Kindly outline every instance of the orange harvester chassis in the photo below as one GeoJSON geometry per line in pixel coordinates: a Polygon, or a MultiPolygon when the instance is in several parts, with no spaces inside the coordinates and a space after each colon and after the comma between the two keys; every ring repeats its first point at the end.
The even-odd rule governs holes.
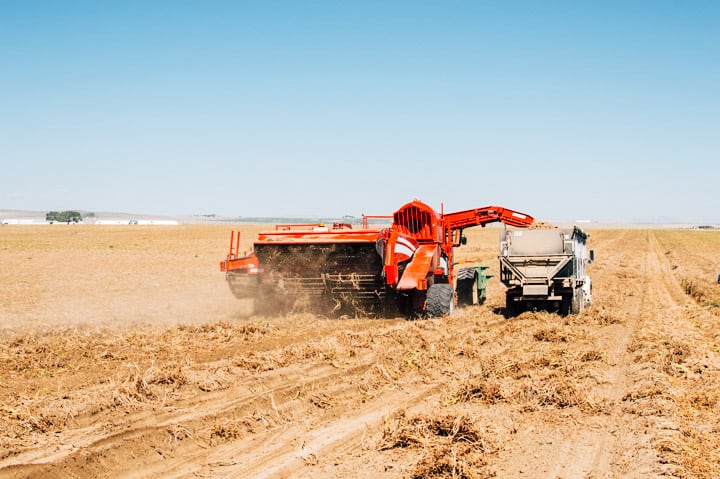
{"type": "Polygon", "coordinates": [[[426,204],[416,200],[404,205],[391,216],[363,217],[363,224],[357,230],[347,223],[321,224],[293,224],[277,225],[274,230],[260,233],[251,252],[239,253],[239,233],[232,232],[227,258],[220,264],[232,291],[238,298],[254,298],[257,311],[278,312],[303,305],[314,311],[332,315],[350,314],[391,315],[399,313],[409,315],[427,314],[432,316],[445,314],[451,311],[455,303],[456,274],[453,263],[453,249],[465,243],[462,233],[465,228],[499,221],[511,226],[526,227],[532,224],[533,218],[526,214],[496,206],[490,206],[452,213],[438,213],[426,204]],[[390,226],[370,227],[370,219],[392,220],[390,226]]]}

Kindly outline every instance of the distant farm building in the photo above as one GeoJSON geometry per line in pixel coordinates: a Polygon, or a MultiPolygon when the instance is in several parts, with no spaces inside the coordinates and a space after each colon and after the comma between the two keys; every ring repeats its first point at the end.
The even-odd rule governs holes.
{"type": "Polygon", "coordinates": [[[179,222],[176,220],[149,220],[145,219],[139,220],[129,219],[131,220],[123,219],[107,219],[105,220],[98,220],[93,224],[100,225],[179,225],[179,222]]]}

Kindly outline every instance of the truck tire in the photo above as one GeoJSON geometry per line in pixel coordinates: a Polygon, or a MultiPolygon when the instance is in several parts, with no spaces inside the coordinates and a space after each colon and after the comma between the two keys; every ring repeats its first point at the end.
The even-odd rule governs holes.
{"type": "Polygon", "coordinates": [[[515,295],[511,293],[506,293],[506,301],[505,314],[506,318],[514,317],[518,315],[519,309],[518,303],[515,299],[515,295]]]}
{"type": "Polygon", "coordinates": [[[470,306],[478,303],[477,284],[476,276],[474,274],[470,277],[462,278],[458,278],[456,289],[458,306],[470,306]]]}
{"type": "Polygon", "coordinates": [[[451,284],[441,283],[432,285],[427,289],[426,304],[426,312],[429,317],[440,317],[451,314],[454,309],[454,292],[451,284]]]}
{"type": "Polygon", "coordinates": [[[573,301],[574,296],[566,293],[562,295],[562,298],[560,304],[560,309],[559,311],[561,316],[568,316],[571,312],[571,308],[573,301]]]}

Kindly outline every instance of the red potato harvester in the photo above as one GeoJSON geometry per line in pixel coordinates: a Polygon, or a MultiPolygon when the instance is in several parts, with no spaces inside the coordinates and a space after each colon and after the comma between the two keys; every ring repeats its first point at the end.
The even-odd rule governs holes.
{"type": "Polygon", "coordinates": [[[456,272],[453,259],[453,249],[467,243],[462,231],[466,228],[496,222],[516,227],[529,227],[535,220],[529,215],[498,206],[490,206],[452,213],[437,212],[421,201],[415,200],[404,205],[391,216],[363,216],[362,226],[355,228],[348,223],[318,224],[280,224],[272,231],[260,232],[251,252],[239,253],[239,233],[231,232],[229,253],[220,266],[234,295],[239,298],[254,298],[255,312],[272,314],[288,311],[301,304],[311,311],[329,315],[360,315],[390,317],[399,314],[410,316],[442,316],[450,313],[457,303],[470,305],[477,301],[477,286],[481,267],[462,268],[456,272]],[[370,221],[380,219],[392,220],[391,226],[371,227],[370,221]]]}

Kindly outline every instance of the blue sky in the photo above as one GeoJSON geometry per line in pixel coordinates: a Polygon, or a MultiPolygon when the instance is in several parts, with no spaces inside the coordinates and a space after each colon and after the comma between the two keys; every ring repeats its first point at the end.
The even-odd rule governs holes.
{"type": "Polygon", "coordinates": [[[413,198],[454,211],[498,203],[549,220],[720,222],[720,1],[587,2],[583,1],[359,1],[168,1],[76,2],[0,1],[0,209],[116,211],[157,214],[214,214],[250,216],[313,216],[388,214],[413,198]]]}

